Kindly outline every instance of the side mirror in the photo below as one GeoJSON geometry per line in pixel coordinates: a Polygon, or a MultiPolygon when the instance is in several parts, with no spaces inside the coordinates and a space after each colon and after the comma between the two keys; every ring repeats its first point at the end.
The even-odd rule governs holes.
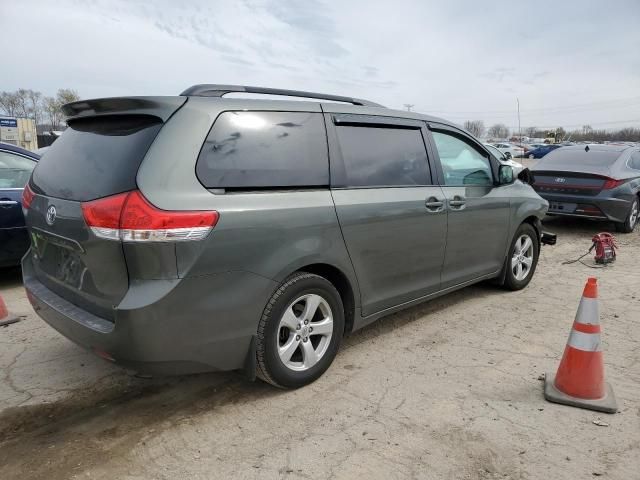
{"type": "Polygon", "coordinates": [[[515,180],[515,176],[513,170],[513,169],[510,165],[506,165],[502,164],[499,168],[499,184],[502,185],[512,184],[515,180]]]}
{"type": "Polygon", "coordinates": [[[533,184],[533,176],[531,172],[528,168],[524,168],[518,173],[517,178],[524,183],[531,185],[533,184]]]}

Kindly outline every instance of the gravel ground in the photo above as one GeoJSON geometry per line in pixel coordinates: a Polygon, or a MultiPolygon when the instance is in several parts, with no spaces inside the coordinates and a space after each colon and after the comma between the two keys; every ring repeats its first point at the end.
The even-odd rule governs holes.
{"type": "Polygon", "coordinates": [[[24,320],[0,330],[0,479],[94,479],[331,478],[518,479],[637,478],[640,470],[640,274],[636,265],[640,254],[640,234],[619,235],[619,261],[612,267],[596,271],[580,264],[563,265],[561,261],[579,256],[589,247],[591,234],[612,226],[572,220],[553,219],[546,226],[560,235],[557,247],[544,247],[537,273],[527,289],[509,294],[486,284],[475,286],[389,317],[347,337],[333,366],[317,383],[296,391],[279,391],[259,382],[249,383],[237,374],[213,374],[148,380],[135,377],[87,353],[56,333],[34,314],[25,297],[17,270],[0,272],[0,292],[12,311],[25,316],[24,320]],[[548,403],[543,398],[540,374],[556,370],[587,276],[599,277],[607,375],[618,398],[620,413],[609,415],[548,403]],[[609,426],[593,424],[599,418],[609,426]]]}

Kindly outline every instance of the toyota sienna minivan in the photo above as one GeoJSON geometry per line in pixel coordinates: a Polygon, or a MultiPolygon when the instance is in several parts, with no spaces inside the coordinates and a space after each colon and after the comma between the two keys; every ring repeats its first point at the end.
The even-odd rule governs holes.
{"type": "Polygon", "coordinates": [[[197,85],[174,97],[138,97],[85,100],[65,105],[68,128],[36,166],[22,199],[32,245],[22,261],[26,291],[35,311],[58,332],[106,359],[145,374],[176,374],[240,369],[280,387],[299,387],[315,380],[332,364],[343,336],[391,313],[488,278],[513,291],[525,287],[534,275],[543,236],[540,222],[549,206],[529,185],[515,178],[510,166],[500,164],[477,139],[448,121],[411,112],[392,110],[364,100],[305,92],[237,86],[197,85]],[[316,101],[222,98],[233,92],[305,97],[316,101]]]}

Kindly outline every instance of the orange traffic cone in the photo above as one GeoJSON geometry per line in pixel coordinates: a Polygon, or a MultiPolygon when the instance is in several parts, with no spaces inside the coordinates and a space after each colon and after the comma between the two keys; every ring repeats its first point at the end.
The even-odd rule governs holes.
{"type": "Polygon", "coordinates": [[[600,335],[601,331],[599,319],[599,304],[597,292],[597,278],[588,278],[584,290],[566,347],[555,377],[551,374],[546,374],[544,396],[549,401],[614,414],[617,410],[616,400],[610,385],[604,381],[604,366],[600,335]]]}
{"type": "Polygon", "coordinates": [[[3,299],[0,294],[0,326],[8,325],[19,321],[19,317],[10,314],[3,299]]]}

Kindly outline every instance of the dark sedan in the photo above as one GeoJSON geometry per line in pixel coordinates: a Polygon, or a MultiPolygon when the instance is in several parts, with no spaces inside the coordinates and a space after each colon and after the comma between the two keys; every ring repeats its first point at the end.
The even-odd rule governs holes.
{"type": "Polygon", "coordinates": [[[640,148],[627,146],[597,145],[565,146],[548,154],[531,169],[534,181],[533,188],[549,202],[549,215],[564,215],[613,221],[620,232],[631,233],[637,224],[639,209],[640,173],[640,148]]]}
{"type": "Polygon", "coordinates": [[[547,145],[541,146],[528,151],[522,156],[532,159],[538,159],[543,157],[549,153],[561,147],[561,145],[557,145],[547,145]]]}
{"type": "Polygon", "coordinates": [[[40,157],[32,152],[10,144],[0,143],[0,267],[14,266],[19,264],[21,258],[28,249],[30,242],[24,220],[22,209],[22,196],[24,187],[28,181],[32,171],[40,157]]]}

